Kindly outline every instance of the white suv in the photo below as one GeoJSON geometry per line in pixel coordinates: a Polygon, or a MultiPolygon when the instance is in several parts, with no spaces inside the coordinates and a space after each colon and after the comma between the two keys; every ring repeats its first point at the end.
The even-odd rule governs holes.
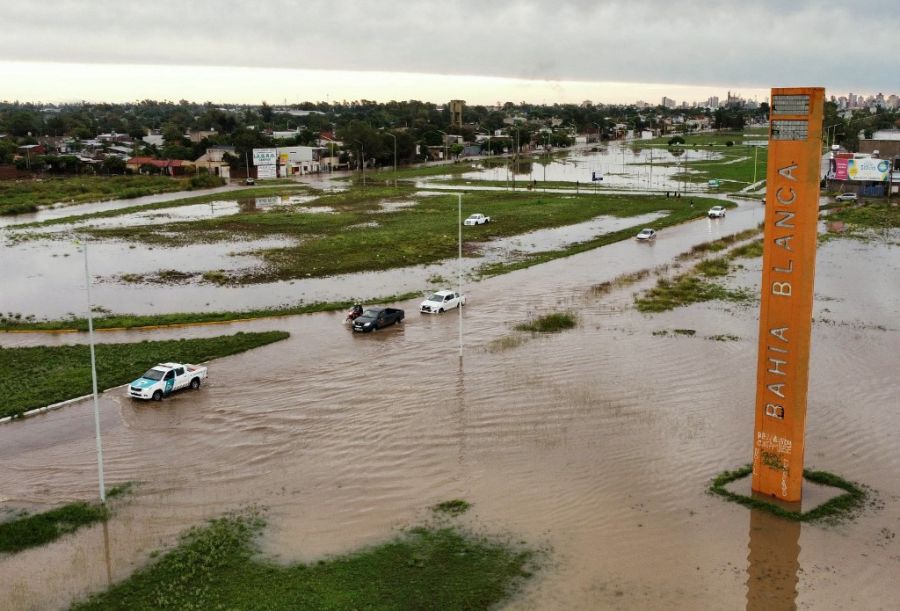
{"type": "Polygon", "coordinates": [[[442,313],[447,310],[465,305],[466,296],[449,290],[442,290],[433,294],[420,304],[420,312],[425,313],[442,313]]]}
{"type": "Polygon", "coordinates": [[[837,201],[851,201],[853,202],[858,201],[858,197],[857,193],[843,193],[836,196],[835,199],[837,201]]]}

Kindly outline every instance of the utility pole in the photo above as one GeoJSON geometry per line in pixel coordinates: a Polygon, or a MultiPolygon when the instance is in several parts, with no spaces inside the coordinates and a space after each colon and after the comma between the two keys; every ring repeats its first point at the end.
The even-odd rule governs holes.
{"type": "Polygon", "coordinates": [[[82,244],[84,257],[85,282],[88,308],[87,312],[89,331],[89,339],[92,379],[96,446],[98,469],[99,493],[101,503],[105,504],[106,500],[100,424],[99,406],[95,351],[92,317],[92,305],[90,293],[90,278],[88,264],[88,254],[87,241],[82,244]]]}

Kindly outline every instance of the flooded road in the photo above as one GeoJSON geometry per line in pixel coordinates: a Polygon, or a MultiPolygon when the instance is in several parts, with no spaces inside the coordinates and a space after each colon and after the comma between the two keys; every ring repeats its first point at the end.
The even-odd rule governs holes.
{"type": "MultiPolygon", "coordinates": [[[[290,330],[290,340],[212,363],[209,385],[156,404],[133,403],[114,390],[101,397],[107,482],[139,481],[138,489],[107,526],[87,529],[43,548],[0,559],[0,598],[12,609],[53,609],[130,574],[153,550],[173,543],[178,532],[211,516],[255,502],[268,508],[263,550],[284,562],[314,559],[390,538],[398,530],[427,518],[429,505],[459,497],[474,504],[466,520],[480,531],[503,533],[549,549],[546,565],[510,609],[657,609],[894,608],[899,597],[900,545],[894,535],[900,527],[900,411],[896,410],[900,259],[894,246],[841,240],[825,243],[818,256],[806,466],[828,470],[875,488],[882,506],[841,527],[783,523],[704,494],[711,476],[750,462],[752,444],[757,308],[712,302],[648,317],[630,308],[631,294],[656,279],[599,297],[590,288],[619,274],[664,264],[690,245],[757,224],[759,207],[730,212],[725,223],[704,220],[664,230],[654,245],[623,242],[467,286],[464,359],[458,359],[458,314],[422,317],[408,301],[405,324],[364,336],[343,329],[340,312],[258,321],[247,324],[141,334],[109,333],[104,341],[269,329],[290,330]],[[499,342],[530,315],[570,309],[580,316],[577,329],[546,337],[525,336],[515,345],[499,342]],[[653,336],[653,330],[695,329],[696,336],[653,336]],[[724,332],[740,338],[726,343],[704,338],[724,332]]],[[[13,425],[0,426],[0,458],[5,466],[0,493],[5,505],[31,505],[96,496],[91,403],[87,401],[13,425]]],[[[731,282],[757,283],[760,262],[751,260],[731,282]]]]}

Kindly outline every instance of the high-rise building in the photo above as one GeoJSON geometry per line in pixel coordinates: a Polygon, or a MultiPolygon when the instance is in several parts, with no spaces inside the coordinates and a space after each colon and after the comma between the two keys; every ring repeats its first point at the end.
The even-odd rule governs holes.
{"type": "Polygon", "coordinates": [[[663,96],[661,101],[661,105],[665,108],[674,108],[676,105],[676,101],[665,96],[663,96]]]}

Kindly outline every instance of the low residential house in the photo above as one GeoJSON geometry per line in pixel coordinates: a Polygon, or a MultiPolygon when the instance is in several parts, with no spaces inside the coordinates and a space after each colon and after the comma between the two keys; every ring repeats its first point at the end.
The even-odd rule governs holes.
{"type": "Polygon", "coordinates": [[[226,159],[226,155],[237,156],[235,147],[231,146],[216,146],[209,147],[203,155],[194,161],[194,165],[198,168],[206,168],[209,174],[222,177],[227,180],[230,179],[230,166],[226,159]]]}
{"type": "Polygon", "coordinates": [[[188,173],[194,170],[193,162],[184,160],[165,160],[148,157],[132,157],[126,161],[126,168],[135,173],[148,173],[148,167],[157,168],[160,174],[175,177],[183,176],[188,173]]]}

